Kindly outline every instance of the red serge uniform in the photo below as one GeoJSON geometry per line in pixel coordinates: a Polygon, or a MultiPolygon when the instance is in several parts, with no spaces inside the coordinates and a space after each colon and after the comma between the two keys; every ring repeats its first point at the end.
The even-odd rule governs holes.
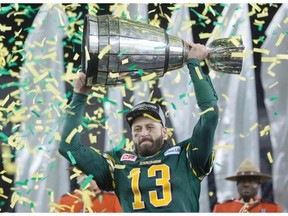
{"type": "Polygon", "coordinates": [[[237,199],[225,201],[226,202],[216,204],[214,207],[213,212],[237,212],[241,213],[258,212],[262,213],[269,212],[282,212],[282,208],[277,204],[273,202],[271,202],[265,201],[257,197],[253,200],[252,200],[248,203],[246,203],[242,200],[237,199]]]}
{"type": "MultiPolygon", "coordinates": [[[[122,209],[118,200],[117,196],[113,193],[105,192],[106,193],[101,193],[95,196],[96,197],[91,197],[93,203],[92,208],[93,212],[122,212],[122,209]]],[[[83,208],[84,204],[82,200],[82,195],[79,193],[72,193],[71,195],[67,194],[63,195],[60,199],[58,204],[62,206],[59,206],[58,212],[83,212],[83,208]]]]}

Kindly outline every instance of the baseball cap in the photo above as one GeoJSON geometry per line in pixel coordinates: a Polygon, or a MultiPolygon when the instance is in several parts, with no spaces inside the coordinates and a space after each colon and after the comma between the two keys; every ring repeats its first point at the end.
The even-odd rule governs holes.
{"type": "Polygon", "coordinates": [[[159,104],[156,104],[148,102],[141,102],[133,107],[131,111],[126,115],[126,119],[130,127],[131,127],[133,122],[137,117],[141,116],[145,116],[145,114],[148,114],[147,117],[151,116],[151,117],[161,121],[162,124],[165,128],[165,117],[164,113],[159,104]]]}

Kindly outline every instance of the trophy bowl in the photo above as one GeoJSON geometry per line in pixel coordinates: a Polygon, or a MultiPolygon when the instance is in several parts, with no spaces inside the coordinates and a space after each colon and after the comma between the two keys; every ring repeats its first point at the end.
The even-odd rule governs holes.
{"type": "Polygon", "coordinates": [[[243,44],[242,39],[241,37],[234,37],[232,38],[222,38],[216,39],[210,43],[206,46],[210,53],[209,54],[207,58],[205,59],[207,64],[209,68],[217,72],[220,72],[232,74],[240,74],[242,69],[243,61],[243,57],[241,54],[245,48],[243,44]]]}

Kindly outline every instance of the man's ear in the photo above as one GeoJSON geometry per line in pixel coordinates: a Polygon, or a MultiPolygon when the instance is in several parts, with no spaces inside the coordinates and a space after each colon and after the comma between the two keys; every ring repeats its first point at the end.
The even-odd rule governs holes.
{"type": "Polygon", "coordinates": [[[163,137],[165,140],[168,139],[168,132],[166,127],[163,127],[162,129],[162,133],[163,137]]]}

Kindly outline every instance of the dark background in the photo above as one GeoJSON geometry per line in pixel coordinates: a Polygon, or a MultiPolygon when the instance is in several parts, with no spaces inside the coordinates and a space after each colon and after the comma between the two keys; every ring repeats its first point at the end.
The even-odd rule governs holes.
{"type": "MultiPolygon", "coordinates": [[[[17,50],[22,49],[26,38],[31,29],[32,22],[42,4],[19,4],[17,10],[25,13],[15,13],[16,8],[15,4],[0,4],[0,25],[11,26],[12,29],[4,32],[0,30],[0,37],[4,46],[0,47],[0,55],[7,59],[7,55],[2,51],[6,49],[13,57],[18,56],[18,60],[14,62],[7,61],[5,66],[0,64],[0,100],[2,100],[11,92],[18,89],[18,78],[13,75],[12,71],[18,73],[23,62],[20,53],[12,53],[13,50],[17,50]],[[15,33],[21,30],[21,33],[15,38],[15,33]],[[21,46],[15,42],[19,40],[23,42],[21,46]],[[22,19],[21,23],[17,23],[16,19],[22,19]]],[[[191,20],[195,20],[196,24],[192,26],[194,42],[205,44],[207,39],[199,39],[199,33],[203,32],[207,33],[211,33],[214,27],[218,17],[226,4],[212,4],[216,17],[211,13],[206,14],[213,21],[208,25],[198,16],[197,12],[201,14],[204,8],[204,4],[199,4],[198,7],[190,8],[190,16],[191,20]]],[[[256,39],[260,42],[256,43],[251,40],[253,48],[260,48],[265,39],[265,31],[271,20],[281,5],[282,4],[258,4],[259,8],[268,10],[269,16],[262,18],[257,18],[257,13],[250,17],[252,39],[256,39]],[[264,22],[263,26],[258,26],[254,25],[255,18],[264,22]]],[[[261,53],[254,53],[255,77],[257,96],[258,119],[260,125],[269,125],[266,109],[264,105],[264,98],[262,84],[260,79],[261,53]]],[[[80,58],[77,61],[73,60],[73,56],[77,53],[81,55],[81,42],[74,37],[70,38],[66,37],[63,44],[65,56],[64,60],[66,68],[68,62],[74,62],[74,66],[73,71],[76,72],[81,65],[80,58]]],[[[157,15],[160,22],[160,27],[166,29],[168,25],[168,19],[162,14],[166,14],[170,17],[172,12],[169,8],[175,4],[148,4],[148,17],[150,21],[157,15]]],[[[12,193],[11,188],[13,184],[9,184],[0,178],[0,188],[3,188],[4,192],[8,199],[0,198],[0,204],[1,212],[12,212],[16,210],[9,207],[10,203],[10,197],[12,193]]],[[[88,12],[88,8],[87,4],[80,4],[75,8],[69,7],[69,4],[63,4],[67,10],[75,12],[78,17],[69,17],[69,23],[75,22],[75,18],[79,21],[79,25],[74,25],[75,31],[79,31],[79,27],[84,17],[88,12]]],[[[0,131],[0,142],[5,142],[9,136],[13,133],[12,126],[10,122],[5,121],[5,116],[7,113],[3,112],[1,123],[4,131],[0,131]]],[[[259,137],[261,144],[259,148],[261,158],[265,158],[267,152],[272,152],[270,136],[259,137]]],[[[217,200],[217,191],[214,178],[213,170],[208,177],[209,192],[213,192],[214,196],[210,196],[210,208],[212,209],[217,200]]],[[[267,183],[262,185],[262,198],[273,201],[273,188],[272,183],[267,183]]],[[[99,9],[96,15],[111,14],[109,9],[112,4],[98,4],[99,9]]],[[[261,171],[272,174],[272,166],[265,160],[261,160],[261,171]]],[[[153,97],[161,98],[161,93],[159,89],[155,89],[153,97]]],[[[100,143],[104,143],[104,134],[100,131],[98,139],[100,143]]],[[[68,84],[66,84],[66,93],[72,92],[72,87],[68,84]]],[[[0,171],[4,169],[2,164],[6,161],[1,156],[0,171]]],[[[75,182],[71,182],[71,191],[75,188],[75,182]]],[[[10,149],[12,156],[15,153],[13,148],[10,149]]],[[[7,175],[7,177],[14,178],[13,174],[7,175]]],[[[128,98],[133,94],[128,92],[127,96],[128,98]]],[[[99,146],[100,151],[103,151],[103,146],[99,146]]],[[[253,9],[249,4],[249,12],[253,9]]],[[[10,97],[10,102],[15,99],[10,97]]],[[[0,157],[2,154],[2,145],[1,148],[0,157]]],[[[168,120],[168,124],[172,124],[168,120]]],[[[12,161],[16,158],[12,157],[12,161]]]]}

